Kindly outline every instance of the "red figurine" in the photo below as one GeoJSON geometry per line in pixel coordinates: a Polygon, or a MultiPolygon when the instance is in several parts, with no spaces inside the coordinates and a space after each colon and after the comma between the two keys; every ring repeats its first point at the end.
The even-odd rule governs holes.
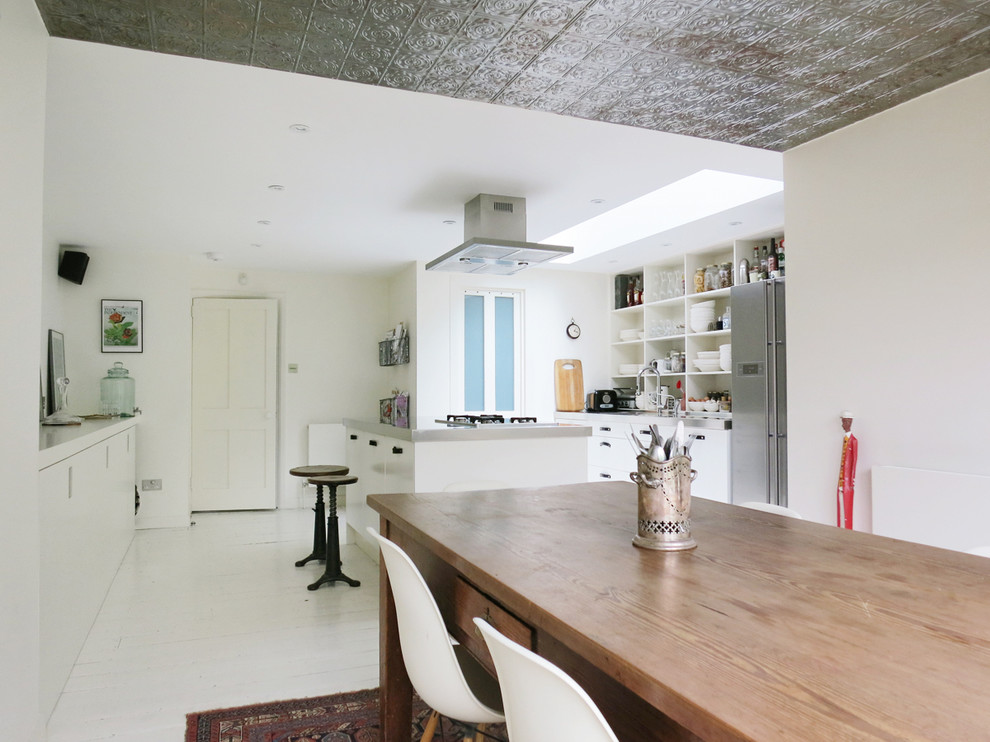
{"type": "Polygon", "coordinates": [[[849,529],[853,529],[853,505],[855,485],[855,477],[858,454],[858,439],[851,433],[852,419],[852,413],[844,410],[841,414],[841,420],[844,434],[837,491],[837,526],[849,529]]]}

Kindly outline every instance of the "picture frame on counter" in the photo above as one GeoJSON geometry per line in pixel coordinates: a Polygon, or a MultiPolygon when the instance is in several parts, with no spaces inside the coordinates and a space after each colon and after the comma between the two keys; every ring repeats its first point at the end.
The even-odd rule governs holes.
{"type": "Polygon", "coordinates": [[[57,409],[58,396],[56,380],[66,376],[64,344],[64,335],[58,331],[49,328],[48,337],[47,386],[47,398],[45,408],[45,415],[53,414],[57,409]]]}
{"type": "Polygon", "coordinates": [[[101,353],[143,353],[143,300],[102,299],[101,304],[101,353]]]}

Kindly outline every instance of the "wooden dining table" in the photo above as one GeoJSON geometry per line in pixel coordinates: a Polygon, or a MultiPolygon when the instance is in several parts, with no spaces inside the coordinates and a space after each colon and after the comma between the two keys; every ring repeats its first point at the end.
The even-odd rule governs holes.
{"type": "MultiPolygon", "coordinates": [[[[470,620],[477,615],[570,673],[598,704],[620,740],[684,740],[773,742],[931,740],[954,742],[990,740],[990,559],[915,544],[696,498],[692,499],[691,530],[698,547],[684,552],[661,552],[634,547],[638,498],[634,483],[592,483],[551,487],[459,493],[373,495],[367,501],[380,515],[382,533],[405,549],[426,577],[451,633],[491,671],[491,661],[470,620]]],[[[383,741],[406,742],[410,738],[411,689],[402,661],[391,595],[384,570],[381,581],[381,698],[383,741]]]]}

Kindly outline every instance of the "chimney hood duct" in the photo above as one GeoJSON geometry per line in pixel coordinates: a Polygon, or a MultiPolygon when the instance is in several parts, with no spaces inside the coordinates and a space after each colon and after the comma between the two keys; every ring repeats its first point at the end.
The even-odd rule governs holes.
{"type": "Polygon", "coordinates": [[[465,204],[464,231],[465,243],[427,264],[425,269],[475,274],[512,275],[530,266],[542,264],[561,256],[573,253],[573,248],[526,242],[525,198],[480,194],[465,204]]]}

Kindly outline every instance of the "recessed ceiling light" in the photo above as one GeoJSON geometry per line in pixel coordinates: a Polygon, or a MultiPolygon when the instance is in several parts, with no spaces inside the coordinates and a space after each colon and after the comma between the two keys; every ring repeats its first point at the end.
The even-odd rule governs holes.
{"type": "Polygon", "coordinates": [[[446,225],[452,225],[456,224],[456,221],[452,219],[444,219],[442,223],[446,225]]]}
{"type": "Polygon", "coordinates": [[[599,198],[593,198],[595,199],[591,199],[591,203],[596,204],[600,204],[605,203],[605,199],[599,198]]]}
{"type": "Polygon", "coordinates": [[[262,247],[261,243],[251,243],[250,247],[251,246],[253,248],[258,248],[262,247]]]}
{"type": "Polygon", "coordinates": [[[218,262],[222,260],[222,255],[218,253],[214,252],[207,252],[203,254],[205,255],[206,259],[212,262],[218,262]]]}
{"type": "Polygon", "coordinates": [[[738,226],[742,224],[744,222],[740,221],[733,221],[729,222],[730,227],[731,226],[738,226]]]}
{"type": "Polygon", "coordinates": [[[661,243],[663,247],[668,247],[673,245],[674,244],[670,242],[661,243]]]}
{"type": "Polygon", "coordinates": [[[309,125],[304,124],[300,123],[289,125],[289,129],[297,133],[309,133],[310,129],[309,125]]]}
{"type": "Polygon", "coordinates": [[[543,244],[573,245],[574,253],[558,259],[558,263],[570,263],[721,212],[783,190],[783,181],[709,170],[702,170],[540,241],[543,244]]]}
{"type": "Polygon", "coordinates": [[[271,221],[266,219],[262,219],[257,221],[257,224],[266,226],[271,224],[271,221]]]}
{"type": "Polygon", "coordinates": [[[272,191],[284,191],[286,186],[279,184],[272,184],[267,186],[268,189],[272,191]]]}

